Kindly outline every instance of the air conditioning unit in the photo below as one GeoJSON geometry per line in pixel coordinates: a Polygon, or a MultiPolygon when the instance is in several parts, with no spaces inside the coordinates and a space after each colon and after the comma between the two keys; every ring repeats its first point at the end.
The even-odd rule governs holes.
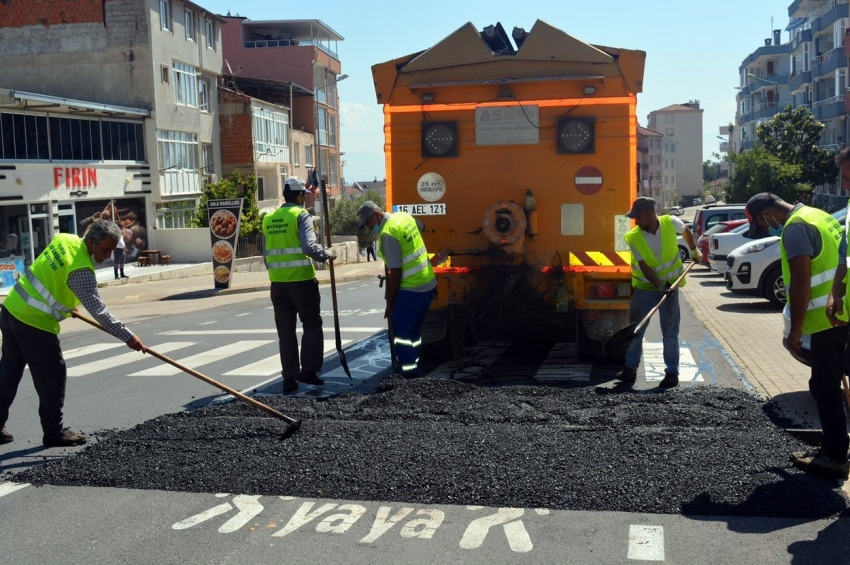
{"type": "Polygon", "coordinates": [[[218,182],[218,177],[217,175],[213,173],[214,174],[205,174],[204,177],[205,181],[209,184],[214,184],[218,182]]]}

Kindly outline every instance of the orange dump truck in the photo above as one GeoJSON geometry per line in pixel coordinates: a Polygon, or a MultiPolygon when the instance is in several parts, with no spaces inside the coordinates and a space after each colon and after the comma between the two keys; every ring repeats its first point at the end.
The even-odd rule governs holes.
{"type": "Polygon", "coordinates": [[[581,358],[599,358],[611,354],[604,345],[613,332],[627,324],[630,299],[630,254],[623,238],[632,223],[625,215],[637,193],[636,94],[642,91],[645,52],[587,44],[539,20],[528,33],[517,27],[509,37],[500,24],[478,31],[470,22],[427,50],[372,66],[378,103],[384,107],[388,210],[408,212],[425,223],[424,239],[430,253],[448,252],[451,261],[437,268],[438,290],[422,334],[426,344],[448,337],[456,355],[493,318],[544,324],[554,322],[574,330],[581,358]]]}

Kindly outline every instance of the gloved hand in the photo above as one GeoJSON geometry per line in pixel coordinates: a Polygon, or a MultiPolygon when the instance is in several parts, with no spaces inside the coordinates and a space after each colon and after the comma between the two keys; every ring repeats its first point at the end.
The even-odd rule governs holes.
{"type": "Polygon", "coordinates": [[[658,291],[663,295],[668,295],[672,293],[674,289],[671,288],[671,284],[672,283],[668,282],[662,286],[658,286],[658,291]]]}
{"type": "Polygon", "coordinates": [[[329,256],[328,260],[331,261],[336,260],[337,256],[336,250],[335,250],[331,248],[329,249],[328,250],[328,254],[329,256]]]}
{"type": "Polygon", "coordinates": [[[694,262],[700,262],[702,258],[702,254],[700,252],[698,248],[690,250],[690,259],[694,262]]]}

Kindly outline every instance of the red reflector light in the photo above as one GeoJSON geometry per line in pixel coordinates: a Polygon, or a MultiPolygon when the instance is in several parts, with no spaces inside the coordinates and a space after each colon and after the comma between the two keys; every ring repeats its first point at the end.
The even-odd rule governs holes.
{"type": "Polygon", "coordinates": [[[713,249],[716,250],[719,248],[719,245],[717,240],[715,239],[712,240],[713,245],[713,249]]]}
{"type": "Polygon", "coordinates": [[[631,294],[631,285],[623,283],[607,283],[603,284],[591,284],[591,297],[596,299],[613,298],[628,296],[631,294]]]}

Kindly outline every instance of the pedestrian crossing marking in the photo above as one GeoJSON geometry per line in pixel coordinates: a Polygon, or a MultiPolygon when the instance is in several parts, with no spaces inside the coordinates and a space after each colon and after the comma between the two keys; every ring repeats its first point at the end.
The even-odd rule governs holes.
{"type": "Polygon", "coordinates": [[[28,483],[17,483],[9,481],[0,483],[0,497],[8,495],[16,491],[24,488],[31,485],[28,483]]]}
{"type": "MultiPolygon", "coordinates": [[[[645,377],[647,382],[656,382],[664,379],[666,368],[666,364],[663,357],[663,343],[653,342],[644,342],[643,347],[643,360],[645,377]]],[[[697,364],[689,348],[687,347],[680,347],[679,372],[679,383],[698,382],[705,382],[697,364]]]]}
{"type": "MultiPolygon", "coordinates": [[[[268,344],[274,342],[271,340],[251,340],[249,341],[241,341],[207,351],[179,360],[178,362],[189,367],[195,368],[211,364],[268,344]]],[[[129,376],[172,376],[181,372],[181,369],[168,365],[163,365],[130,374],[129,376]]]]}
{"type": "Polygon", "coordinates": [[[464,350],[464,356],[458,360],[446,361],[427,376],[434,378],[461,380],[473,379],[482,376],[511,344],[511,342],[485,341],[479,341],[478,343],[464,350]]]}
{"type": "MultiPolygon", "coordinates": [[[[224,373],[223,376],[251,376],[268,377],[281,373],[281,363],[279,354],[276,354],[245,366],[240,367],[231,371],[224,373]]],[[[324,348],[323,355],[336,350],[335,340],[324,340],[324,348]]],[[[351,342],[351,340],[342,340],[343,346],[351,342]]]]}
{"type": "Polygon", "coordinates": [[[121,347],[126,347],[126,344],[119,342],[111,342],[109,343],[101,343],[89,345],[82,347],[69,350],[63,352],[63,357],[67,362],[67,360],[91,354],[102,352],[121,347]]]}
{"type": "Polygon", "coordinates": [[[589,381],[593,365],[587,362],[580,362],[578,359],[576,343],[559,343],[554,345],[543,364],[534,376],[535,380],[541,383],[571,381],[589,381]]]}
{"type": "MultiPolygon", "coordinates": [[[[270,334],[277,335],[277,330],[274,328],[263,328],[261,329],[233,329],[211,330],[171,330],[159,333],[158,335],[176,336],[227,335],[251,335],[270,334]]],[[[368,333],[373,334],[384,330],[384,327],[345,327],[340,329],[345,332],[364,333],[368,333]]],[[[303,334],[303,329],[299,327],[296,331],[303,334]]]]}
{"type": "MultiPolygon", "coordinates": [[[[119,366],[144,360],[145,358],[141,352],[131,351],[123,354],[94,361],[76,366],[68,366],[67,371],[68,377],[82,377],[97,372],[110,369],[114,369],[119,366]]],[[[195,345],[195,342],[168,342],[154,347],[154,349],[161,353],[167,353],[179,349],[195,345]]]]}

